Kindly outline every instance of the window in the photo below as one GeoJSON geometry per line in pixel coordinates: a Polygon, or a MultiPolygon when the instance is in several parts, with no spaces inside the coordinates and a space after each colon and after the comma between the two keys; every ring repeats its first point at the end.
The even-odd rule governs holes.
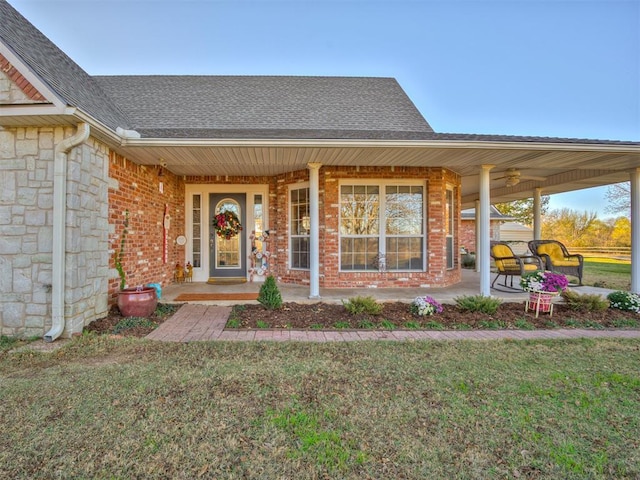
{"type": "Polygon", "coordinates": [[[192,224],[192,245],[193,267],[197,268],[201,267],[201,238],[202,226],[201,221],[202,217],[201,200],[201,194],[193,195],[192,224]]]}
{"type": "Polygon", "coordinates": [[[423,186],[387,186],[385,202],[386,234],[386,249],[385,262],[387,270],[422,270],[423,264],[423,186]]]}
{"type": "Polygon", "coordinates": [[[340,268],[344,271],[415,270],[422,270],[424,266],[424,204],[423,185],[342,185],[340,189],[340,268]]]}
{"type": "Polygon", "coordinates": [[[454,188],[447,188],[446,191],[445,214],[445,224],[446,246],[446,260],[448,269],[453,269],[454,267],[454,224],[455,219],[454,202],[454,188]]]}
{"type": "Polygon", "coordinates": [[[309,269],[310,218],[309,209],[309,187],[290,189],[290,267],[296,269],[309,269]]]}

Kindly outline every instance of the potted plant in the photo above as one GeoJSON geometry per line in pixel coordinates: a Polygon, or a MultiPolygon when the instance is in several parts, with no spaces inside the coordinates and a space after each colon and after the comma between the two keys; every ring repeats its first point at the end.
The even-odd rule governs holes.
{"type": "Polygon", "coordinates": [[[114,263],[120,278],[120,290],[118,293],[117,304],[123,316],[128,317],[148,317],[155,311],[157,304],[157,296],[155,287],[141,286],[131,288],[127,288],[126,279],[126,273],[122,262],[124,258],[129,222],[129,211],[125,209],[124,227],[120,238],[119,247],[114,253],[114,263]]]}
{"type": "Polygon", "coordinates": [[[568,281],[565,275],[549,271],[536,271],[522,276],[520,283],[521,287],[529,293],[529,299],[526,303],[525,310],[535,310],[537,318],[539,312],[547,312],[552,314],[553,309],[552,298],[567,289],[568,281]]]}

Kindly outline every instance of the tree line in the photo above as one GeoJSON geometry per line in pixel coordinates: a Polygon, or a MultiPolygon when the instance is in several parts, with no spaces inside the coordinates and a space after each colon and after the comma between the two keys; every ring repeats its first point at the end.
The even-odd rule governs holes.
{"type": "MultiPolygon", "coordinates": [[[[565,208],[549,210],[549,196],[543,196],[541,200],[541,207],[542,219],[541,232],[542,238],[558,240],[568,246],[585,247],[595,246],[602,247],[631,247],[630,193],[629,182],[609,186],[606,195],[608,205],[604,210],[617,216],[601,220],[596,213],[565,208]]],[[[526,199],[508,203],[496,204],[496,208],[502,213],[513,217],[519,222],[529,226],[533,226],[533,199],[526,199]]]]}

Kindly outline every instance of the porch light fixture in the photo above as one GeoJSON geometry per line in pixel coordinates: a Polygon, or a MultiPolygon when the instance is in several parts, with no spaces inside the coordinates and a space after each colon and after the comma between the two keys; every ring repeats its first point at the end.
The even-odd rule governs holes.
{"type": "Polygon", "coordinates": [[[164,177],[164,170],[166,167],[166,162],[162,159],[160,159],[160,164],[158,168],[158,177],[164,177]]]}

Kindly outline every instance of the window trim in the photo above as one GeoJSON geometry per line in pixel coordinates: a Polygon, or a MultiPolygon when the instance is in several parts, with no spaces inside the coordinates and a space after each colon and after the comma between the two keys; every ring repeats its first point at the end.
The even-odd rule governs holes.
{"type": "Polygon", "coordinates": [[[337,228],[338,240],[338,273],[381,273],[385,271],[396,273],[405,273],[427,272],[428,251],[427,246],[427,223],[428,218],[427,207],[428,186],[426,181],[422,180],[400,179],[379,179],[370,178],[366,179],[341,179],[338,183],[338,224],[337,228]],[[365,270],[346,270],[342,268],[342,238],[378,238],[378,244],[379,252],[386,256],[386,242],[387,238],[385,218],[383,214],[386,208],[386,186],[422,186],[422,208],[423,214],[421,235],[389,235],[389,238],[422,238],[421,244],[422,250],[422,266],[418,269],[400,269],[390,270],[385,266],[384,270],[377,269],[365,270]],[[341,201],[341,188],[348,185],[360,186],[365,185],[379,187],[379,227],[377,235],[350,235],[342,236],[341,231],[342,216],[341,201]]]}
{"type": "MultiPolygon", "coordinates": [[[[291,230],[292,216],[292,206],[291,197],[292,191],[297,190],[307,189],[308,196],[310,193],[310,182],[302,182],[290,184],[287,187],[287,223],[288,249],[287,261],[289,270],[300,271],[310,271],[310,257],[311,253],[310,248],[310,235],[294,235],[291,230]],[[293,266],[293,245],[292,238],[307,238],[309,247],[308,256],[309,254],[309,267],[306,268],[293,266]]],[[[309,201],[309,209],[311,208],[309,201]]]]}

